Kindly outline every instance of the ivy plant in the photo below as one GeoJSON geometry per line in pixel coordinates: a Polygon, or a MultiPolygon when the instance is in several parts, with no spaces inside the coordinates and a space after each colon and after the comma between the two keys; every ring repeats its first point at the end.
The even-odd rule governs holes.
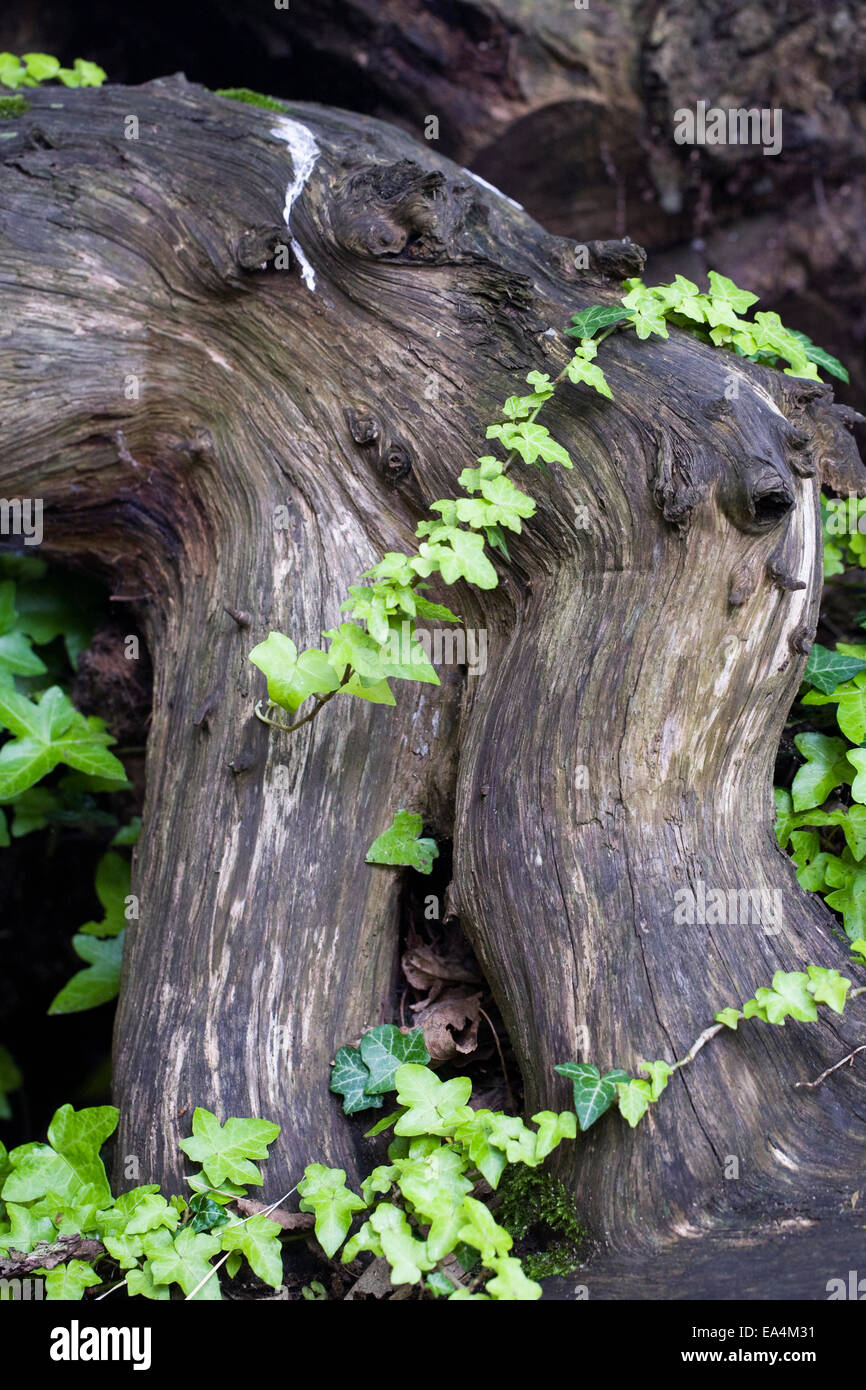
{"type": "Polygon", "coordinates": [[[308,724],[339,693],[378,703],[395,704],[391,680],[440,681],[414,634],[416,618],[457,622],[461,619],[445,606],[430,601],[423,592],[433,575],[449,587],[462,579],[485,591],[497,587],[498,577],[491,551],[508,560],[507,532],[518,534],[535,512],[535,501],[507,476],[515,461],[545,470],[548,464],[573,467],[567,451],[536,418],[562,381],[585,385],[610,400],[613,394],[597,359],[600,344],[613,332],[632,328],[641,340],[656,334],[667,339],[669,324],[687,330],[709,344],[764,364],[782,366],[786,374],[818,380],[818,366],[847,381],[843,365],[801,333],[786,329],[776,313],[758,312],[751,318],[743,317],[758,298],[716,271],[710,271],[708,292],[679,274],[670,285],[648,287],[637,277],[623,283],[627,292],[617,306],[590,305],[576,314],[566,334],[578,340],[571,357],[555,378],[534,369],[525,378],[530,391],[510,396],[503,405],[500,420],[488,426],[486,433],[506,457],[486,453],[462,471],[457,481],[465,495],[431,502],[432,520],[421,520],[416,527],[417,547],[412,553],[390,552],[360,577],[372,583],[351,585],[341,609],[350,619],[323,633],[330,648],[298,650],[291,638],[273,631],[249,653],[249,660],[266,675],[268,700],[255,706],[260,719],[290,732],[308,724]],[[310,699],[313,707],[298,720],[292,716],[310,699]]]}

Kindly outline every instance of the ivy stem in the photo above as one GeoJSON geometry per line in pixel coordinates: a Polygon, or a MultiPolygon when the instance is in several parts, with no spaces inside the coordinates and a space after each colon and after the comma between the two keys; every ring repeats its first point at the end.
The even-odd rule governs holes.
{"type": "MultiPolygon", "coordinates": [[[[305,716],[289,726],[280,720],[268,717],[260,711],[261,701],[256,704],[255,713],[260,721],[288,733],[293,732],[314,719],[324,707],[347,683],[354,673],[352,667],[348,666],[339,687],[321,697],[317,697],[315,707],[305,716]]],[[[268,703],[273,707],[277,707],[274,701],[268,703]]]]}

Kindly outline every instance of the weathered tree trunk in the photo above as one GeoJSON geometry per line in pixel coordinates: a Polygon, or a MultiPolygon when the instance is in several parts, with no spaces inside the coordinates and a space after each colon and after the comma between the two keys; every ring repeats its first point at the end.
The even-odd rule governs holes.
{"type": "MultiPolygon", "coordinates": [[[[178,1177],[177,1144],[196,1106],[275,1119],[284,1126],[265,1189],[277,1197],[313,1158],[358,1168],[354,1139],[326,1085],[335,1047],[394,1012],[398,875],[364,867],[365,848],[402,805],[456,840],[453,897],[509,1027],[532,1109],[570,1101],[552,1064],[579,1056],[610,1066],[681,1055],[718,1008],[744,999],[776,969],[846,960],[827,911],[801,890],[772,837],[770,776],[781,727],[801,675],[820,587],[816,470],[858,468],[824,389],[740,362],[674,330],[668,342],[613,336],[602,351],[615,402],[566,385],[548,408],[551,428],[575,458],[575,472],[529,479],[538,507],[493,592],[454,591],[466,624],[488,629],[490,665],[483,678],[401,690],[393,711],[340,699],[293,737],[269,732],[251,713],[263,686],[244,654],[273,627],[311,645],[336,621],[344,588],[385,549],[409,549],[416,521],[481,449],[485,426],[531,366],[558,372],[568,352],[558,331],[577,307],[611,298],[643,257],[631,243],[594,243],[590,270],[576,271],[571,249],[427,148],[378,123],[317,107],[292,107],[290,120],[172,80],[95,92],[37,91],[2,148],[0,402],[3,494],[44,497],[46,550],[100,567],[141,616],[154,657],[155,687],[145,826],[134,872],[142,919],[129,934],[116,1035],[115,1086],[122,1113],[119,1157],[138,1156],[142,1181],[178,1177]],[[779,927],[676,925],[675,892],[696,885],[780,891],[786,907],[779,927]],[[293,271],[272,268],[290,187],[293,271]]],[[[672,1270],[699,1264],[708,1289],[730,1285],[732,1261],[792,1221],[811,1236],[792,1292],[819,1297],[844,1245],[821,1241],[820,1218],[838,1211],[862,1177],[864,1083],[847,1070],[816,1090],[791,1089],[843,1056],[856,1025],[825,1022],[774,1029],[752,1024],[706,1048],[634,1134],[613,1114],[559,1158],[593,1236],[608,1252],[583,1277],[600,1296],[640,1292],[604,1270],[666,1253],[672,1270]],[[739,1160],[739,1179],[724,1179],[728,1155],[739,1160]]]]}

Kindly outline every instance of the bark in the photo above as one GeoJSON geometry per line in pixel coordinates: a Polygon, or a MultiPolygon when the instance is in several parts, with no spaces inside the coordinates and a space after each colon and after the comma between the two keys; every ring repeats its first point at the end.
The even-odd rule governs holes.
{"type": "MultiPolygon", "coordinates": [[[[367,1025],[393,1017],[399,876],[364,866],[365,848],[402,805],[456,842],[453,899],[503,1012],[526,1083],[528,1110],[569,1105],[569,1086],[551,1068],[578,1055],[607,1066],[682,1055],[719,1007],[742,1001],[777,970],[846,961],[826,909],[802,891],[772,836],[771,773],[780,731],[801,676],[820,591],[819,474],[860,481],[860,466],[828,390],[741,362],[674,330],[668,342],[613,335],[601,349],[615,402],[567,385],[547,409],[551,429],[576,459],[575,472],[526,479],[539,505],[493,592],[446,591],[469,626],[487,628],[490,666],[483,677],[401,690],[394,710],[339,699],[290,739],[264,728],[251,713],[264,685],[244,654],[273,627],[308,645],[337,621],[342,592],[385,549],[411,549],[415,522],[474,456],[500,404],[530,367],[558,372],[569,352],[557,331],[578,306],[615,300],[618,280],[644,262],[630,242],[593,243],[590,269],[577,271],[571,243],[551,235],[432,150],[377,122],[318,107],[292,106],[292,124],[176,80],[89,92],[36,91],[3,146],[0,222],[5,306],[0,351],[2,493],[45,498],[45,551],[101,570],[141,617],[155,667],[145,827],[134,870],[142,917],[129,931],[116,1033],[115,1090],[122,1112],[118,1163],[137,1155],[141,1181],[174,1181],[194,1105],[283,1124],[263,1191],[275,1199],[316,1159],[358,1170],[370,1158],[327,1090],[328,1059],[367,1025]],[[701,881],[714,888],[778,890],[785,907],[778,928],[676,924],[674,894],[701,881]],[[292,207],[293,269],[274,269],[287,189],[300,174],[299,140],[313,135],[320,155],[292,207]],[[139,118],[139,140],[123,138],[128,115],[139,118]]],[[[795,1227],[804,1238],[795,1295],[821,1297],[839,1251],[819,1224],[858,1187],[864,1155],[862,1078],[844,1068],[814,1090],[798,1089],[856,1045],[856,1021],[773,1028],[751,1023],[705,1048],[634,1134],[612,1114],[558,1159],[600,1252],[585,1277],[600,1297],[633,1293],[617,1271],[649,1260],[722,1289],[750,1247],[795,1227]]]]}

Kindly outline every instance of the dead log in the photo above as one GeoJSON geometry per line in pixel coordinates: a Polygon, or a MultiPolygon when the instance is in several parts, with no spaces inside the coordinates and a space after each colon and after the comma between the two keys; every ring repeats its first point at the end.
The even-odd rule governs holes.
{"type": "MultiPolygon", "coordinates": [[[[251,713],[263,684],[244,656],[272,627],[311,645],[336,621],[342,592],[383,550],[411,548],[415,523],[481,449],[486,425],[529,368],[559,370],[569,353],[558,331],[577,307],[611,300],[644,258],[632,243],[596,244],[588,270],[577,270],[573,250],[427,147],[378,122],[308,105],[280,114],[232,103],[176,78],[133,88],[27,93],[31,108],[4,132],[0,189],[3,301],[0,365],[2,493],[44,498],[45,553],[93,568],[135,603],[155,665],[145,825],[133,876],[142,916],[130,929],[116,1030],[115,1092],[122,1111],[117,1166],[135,1154],[141,1181],[179,1179],[178,1144],[197,1105],[283,1124],[264,1195],[277,1198],[314,1158],[356,1170],[366,1161],[327,1086],[329,1058],[368,1025],[393,1017],[398,876],[364,867],[365,848],[403,804],[456,844],[453,897],[508,1025],[532,1110],[569,1104],[569,1087],[552,1065],[575,1056],[633,1069],[641,1058],[679,1057],[721,1006],[745,999],[776,970],[847,960],[823,904],[803,892],[772,837],[771,772],[781,729],[801,676],[821,589],[817,494],[822,467],[858,468],[826,389],[739,361],[674,330],[667,342],[615,335],[603,346],[614,402],[566,385],[548,409],[550,427],[575,458],[575,472],[528,479],[539,506],[493,591],[447,590],[467,624],[488,631],[488,672],[465,683],[453,670],[439,689],[404,687],[393,710],[338,700],[290,740],[268,730],[251,713]],[[776,925],[675,923],[675,892],[700,885],[780,893],[785,908],[776,925]]],[[[814,1090],[798,1088],[856,1045],[856,1021],[772,1028],[752,1024],[706,1048],[634,1134],[612,1113],[559,1159],[597,1243],[598,1296],[629,1296],[627,1281],[605,1282],[605,1261],[697,1269],[707,1288],[749,1285],[747,1252],[788,1222],[812,1223],[792,1296],[819,1298],[839,1259],[821,1224],[861,1182],[863,1075],[845,1069],[814,1090]]]]}

